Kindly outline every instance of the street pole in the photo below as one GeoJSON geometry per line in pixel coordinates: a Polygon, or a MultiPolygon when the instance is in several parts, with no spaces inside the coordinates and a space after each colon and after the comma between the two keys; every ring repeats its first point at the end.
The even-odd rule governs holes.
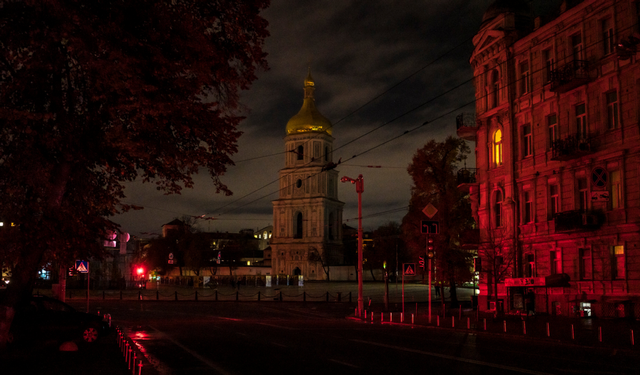
{"type": "Polygon", "coordinates": [[[363,241],[362,218],[362,202],[361,197],[364,190],[363,183],[363,176],[360,174],[356,180],[345,176],[341,178],[341,182],[350,182],[356,185],[356,191],[358,195],[358,267],[357,271],[358,281],[358,316],[362,318],[363,312],[363,282],[362,278],[363,274],[363,241]]]}

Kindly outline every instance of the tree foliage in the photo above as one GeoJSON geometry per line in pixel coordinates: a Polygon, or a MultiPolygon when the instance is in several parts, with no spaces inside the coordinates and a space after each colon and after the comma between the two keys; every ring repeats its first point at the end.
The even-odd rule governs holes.
{"type": "Polygon", "coordinates": [[[458,303],[455,288],[457,283],[471,280],[470,255],[460,247],[460,236],[474,225],[470,205],[466,192],[459,189],[456,174],[470,150],[464,140],[448,136],[443,142],[430,141],[416,152],[408,169],[413,181],[409,211],[403,219],[402,228],[409,251],[415,259],[426,252],[426,236],[421,233],[421,221],[427,219],[422,210],[430,203],[439,210],[433,220],[439,220],[440,234],[430,236],[434,239],[435,255],[435,266],[439,273],[438,278],[449,282],[451,289],[453,306],[458,303]]]}
{"type": "Polygon", "coordinates": [[[19,295],[29,293],[29,286],[41,264],[54,259],[64,262],[100,253],[100,239],[117,227],[108,217],[135,207],[124,203],[124,183],[139,178],[146,182],[155,182],[158,189],[168,194],[193,185],[192,175],[205,168],[210,173],[216,192],[231,193],[220,179],[237,148],[239,113],[239,91],[248,88],[258,69],[267,69],[263,44],[267,35],[267,23],[258,13],[268,5],[268,0],[138,0],[134,1],[114,0],[0,0],[0,194],[4,197],[0,206],[0,220],[17,225],[0,232],[4,259],[14,267],[12,287],[6,293],[6,306],[15,303],[19,295]]]}
{"type": "Polygon", "coordinates": [[[373,246],[369,247],[363,254],[372,268],[382,269],[386,265],[386,270],[391,276],[397,270],[401,272],[400,264],[407,262],[411,259],[407,252],[403,239],[401,226],[395,222],[390,222],[379,227],[372,233],[373,246]]]}

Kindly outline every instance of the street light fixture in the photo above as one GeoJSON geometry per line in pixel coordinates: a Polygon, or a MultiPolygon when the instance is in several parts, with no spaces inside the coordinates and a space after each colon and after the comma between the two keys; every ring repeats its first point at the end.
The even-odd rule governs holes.
{"type": "Polygon", "coordinates": [[[357,270],[358,282],[358,316],[362,318],[363,308],[363,283],[362,276],[363,272],[362,268],[363,260],[363,241],[362,218],[362,208],[361,195],[364,190],[363,183],[363,177],[361,174],[355,179],[345,176],[341,178],[341,182],[350,182],[356,185],[356,191],[358,194],[358,266],[357,270]]]}

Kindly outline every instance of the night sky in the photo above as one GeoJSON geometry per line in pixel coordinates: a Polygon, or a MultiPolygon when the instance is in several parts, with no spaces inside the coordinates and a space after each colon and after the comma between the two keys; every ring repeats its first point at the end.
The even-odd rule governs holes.
{"type": "MultiPolygon", "coordinates": [[[[161,225],[183,215],[216,217],[216,220],[197,220],[199,229],[206,231],[236,232],[244,228],[259,229],[272,224],[272,201],[278,197],[278,170],[284,167],[284,140],[286,123],[302,107],[303,83],[309,66],[316,85],[315,97],[318,110],[334,124],[334,160],[343,159],[338,168],[339,176],[364,177],[363,210],[363,228],[372,230],[391,221],[401,222],[409,203],[411,180],[406,170],[416,150],[432,139],[441,140],[456,133],[455,116],[461,112],[474,113],[474,92],[469,61],[473,48],[471,40],[480,27],[482,16],[493,0],[443,0],[317,1],[272,0],[272,5],[262,14],[269,22],[270,35],[265,45],[270,70],[258,73],[258,79],[242,96],[243,113],[247,117],[240,125],[239,151],[233,158],[236,166],[231,166],[221,180],[235,193],[229,197],[217,194],[206,172],[195,177],[195,189],[184,189],[182,194],[165,196],[151,183],[134,183],[127,185],[125,203],[143,206],[144,210],[129,213],[113,218],[125,231],[137,236],[151,237],[161,233],[161,225]]],[[[343,219],[346,224],[357,228],[357,196],[354,185],[339,183],[339,199],[345,203],[343,219]]],[[[472,154],[467,166],[475,167],[472,154]]]]}

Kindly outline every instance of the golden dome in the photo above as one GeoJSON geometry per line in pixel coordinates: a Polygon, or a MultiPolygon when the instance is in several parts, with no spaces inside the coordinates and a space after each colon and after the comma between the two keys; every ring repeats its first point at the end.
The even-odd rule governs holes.
{"type": "Polygon", "coordinates": [[[315,106],[315,100],[313,94],[315,84],[309,69],[308,74],[304,81],[304,99],[302,107],[299,112],[288,121],[286,128],[287,135],[309,132],[325,132],[330,135],[332,134],[332,125],[330,121],[321,114],[319,112],[315,106]]]}

